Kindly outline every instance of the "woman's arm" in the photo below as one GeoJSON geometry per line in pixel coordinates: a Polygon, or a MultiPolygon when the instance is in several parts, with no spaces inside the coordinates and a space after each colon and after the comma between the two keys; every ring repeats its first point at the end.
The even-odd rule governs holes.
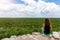
{"type": "Polygon", "coordinates": [[[52,25],[50,25],[50,30],[52,30],[52,25]]]}
{"type": "Polygon", "coordinates": [[[43,23],[42,28],[44,28],[45,24],[44,25],[43,23]]]}

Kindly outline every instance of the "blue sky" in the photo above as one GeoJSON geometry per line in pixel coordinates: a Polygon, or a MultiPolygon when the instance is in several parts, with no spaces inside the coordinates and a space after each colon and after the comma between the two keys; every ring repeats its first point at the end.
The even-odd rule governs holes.
{"type": "Polygon", "coordinates": [[[60,5],[60,0],[44,0],[47,2],[53,2],[57,4],[58,5],[60,5]]]}
{"type": "MultiPolygon", "coordinates": [[[[60,5],[60,0],[44,0],[42,1],[49,2],[53,2],[57,4],[58,5],[60,5]]],[[[17,2],[15,3],[25,4],[25,2],[21,0],[14,0],[17,2]]],[[[33,0],[37,2],[40,0],[33,0]]]]}
{"type": "Polygon", "coordinates": [[[25,2],[21,0],[15,0],[16,3],[21,4],[25,4],[25,2]]]}
{"type": "Polygon", "coordinates": [[[17,4],[21,4],[28,5],[28,4],[21,0],[15,0],[16,5],[17,4]]]}
{"type": "MultiPolygon", "coordinates": [[[[20,4],[28,5],[28,4],[21,0],[15,0],[15,3],[20,4]]],[[[40,0],[35,0],[33,1],[38,2],[40,0]]]]}

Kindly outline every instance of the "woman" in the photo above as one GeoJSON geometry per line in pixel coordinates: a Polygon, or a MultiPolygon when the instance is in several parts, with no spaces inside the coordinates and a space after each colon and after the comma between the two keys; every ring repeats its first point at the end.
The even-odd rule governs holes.
{"type": "Polygon", "coordinates": [[[48,18],[47,19],[46,17],[45,22],[42,27],[42,32],[45,36],[46,35],[50,36],[50,32],[52,29],[52,27],[48,18]]]}

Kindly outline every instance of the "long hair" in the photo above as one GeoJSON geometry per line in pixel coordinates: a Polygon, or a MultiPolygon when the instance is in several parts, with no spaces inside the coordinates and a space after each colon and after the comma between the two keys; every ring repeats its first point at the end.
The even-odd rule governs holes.
{"type": "Polygon", "coordinates": [[[45,21],[44,33],[47,34],[51,33],[50,32],[50,22],[48,18],[46,18],[45,21]]]}
{"type": "Polygon", "coordinates": [[[47,17],[45,20],[45,25],[50,25],[50,21],[47,17]]]}

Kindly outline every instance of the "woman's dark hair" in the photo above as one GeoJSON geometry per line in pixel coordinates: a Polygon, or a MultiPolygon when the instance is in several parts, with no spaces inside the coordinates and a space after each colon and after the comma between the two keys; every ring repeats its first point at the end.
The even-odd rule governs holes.
{"type": "Polygon", "coordinates": [[[47,34],[51,33],[50,32],[50,22],[48,18],[46,18],[45,21],[44,33],[47,34]]]}

